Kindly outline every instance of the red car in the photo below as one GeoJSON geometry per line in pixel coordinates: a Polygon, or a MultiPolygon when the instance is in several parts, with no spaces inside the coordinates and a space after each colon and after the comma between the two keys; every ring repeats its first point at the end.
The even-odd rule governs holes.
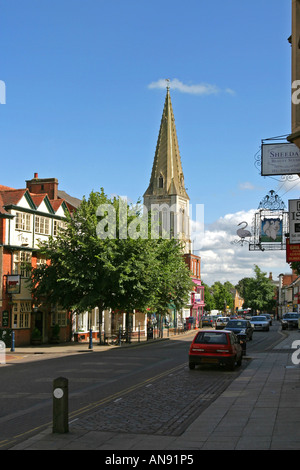
{"type": "Polygon", "coordinates": [[[196,365],[210,364],[214,364],[222,366],[226,366],[233,370],[236,364],[240,367],[242,360],[242,347],[238,338],[234,333],[225,329],[223,330],[213,330],[200,330],[196,335],[191,344],[189,351],[189,368],[194,369],[196,365]]]}

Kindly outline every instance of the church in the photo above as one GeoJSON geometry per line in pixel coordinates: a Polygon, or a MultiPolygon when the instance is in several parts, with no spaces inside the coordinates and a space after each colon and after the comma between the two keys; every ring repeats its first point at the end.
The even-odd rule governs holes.
{"type": "Polygon", "coordinates": [[[183,311],[184,312],[177,312],[177,317],[172,320],[176,328],[178,322],[183,323],[192,324],[197,327],[204,311],[204,287],[201,283],[201,277],[200,273],[201,261],[200,257],[193,254],[190,227],[189,198],[185,186],[184,177],[181,159],[169,86],[167,86],[167,90],[164,105],[156,148],[149,185],[144,194],[144,205],[148,211],[156,212],[157,221],[160,228],[159,235],[167,237],[179,239],[183,245],[183,255],[192,275],[195,286],[190,299],[183,311]]]}

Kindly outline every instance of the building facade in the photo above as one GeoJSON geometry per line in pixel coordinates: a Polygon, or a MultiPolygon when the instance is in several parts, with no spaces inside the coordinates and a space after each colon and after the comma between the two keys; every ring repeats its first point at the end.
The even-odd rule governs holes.
{"type": "Polygon", "coordinates": [[[201,324],[201,319],[204,313],[205,302],[204,301],[204,287],[201,282],[201,258],[193,254],[189,253],[184,255],[185,261],[189,268],[191,272],[191,276],[194,283],[194,288],[190,295],[190,302],[187,306],[183,311],[183,320],[185,324],[191,323],[195,327],[199,327],[201,324]]]}
{"type": "Polygon", "coordinates": [[[66,201],[58,196],[58,182],[55,178],[39,179],[36,173],[33,179],[26,182],[26,189],[16,189],[0,185],[0,326],[1,330],[9,329],[15,331],[15,345],[30,345],[33,329],[39,331],[42,342],[48,342],[51,338],[52,332],[55,325],[60,325],[60,340],[65,342],[69,339],[71,327],[68,316],[68,312],[60,310],[57,306],[47,307],[43,305],[34,305],[29,282],[31,269],[48,262],[39,255],[39,242],[47,240],[49,236],[56,236],[59,230],[64,224],[66,213],[75,208],[71,205],[67,205],[66,201]]]}
{"type": "Polygon", "coordinates": [[[292,114],[291,119],[292,123],[291,130],[291,134],[288,138],[288,140],[296,145],[300,148],[300,93],[299,89],[300,85],[300,0],[292,0],[292,34],[290,40],[292,48],[292,85],[291,108],[292,114]]]}

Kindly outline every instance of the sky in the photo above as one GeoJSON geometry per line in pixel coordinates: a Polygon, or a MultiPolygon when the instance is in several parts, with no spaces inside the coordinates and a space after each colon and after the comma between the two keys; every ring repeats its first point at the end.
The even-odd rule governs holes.
{"type": "Polygon", "coordinates": [[[25,187],[25,182],[37,173],[40,178],[57,177],[61,189],[79,199],[103,187],[106,194],[125,196],[133,203],[142,198],[149,183],[166,91],[166,79],[170,80],[170,91],[185,181],[192,209],[201,205],[204,210],[204,233],[193,233],[193,249],[201,258],[202,281],[210,285],[216,281],[237,283],[240,279],[254,275],[254,264],[276,280],[279,273],[291,272],[283,251],[250,252],[247,246],[235,245],[237,225],[245,219],[250,228],[260,201],[273,189],[288,206],[288,199],[298,199],[300,192],[300,180],[298,176],[288,183],[279,177],[263,177],[255,164],[262,140],[287,135],[291,132],[291,47],[287,40],[291,33],[291,1],[283,0],[216,0],[212,2],[205,0],[32,0],[0,0],[0,81],[5,84],[5,100],[0,96],[0,128],[1,184],[17,188],[25,187]]]}

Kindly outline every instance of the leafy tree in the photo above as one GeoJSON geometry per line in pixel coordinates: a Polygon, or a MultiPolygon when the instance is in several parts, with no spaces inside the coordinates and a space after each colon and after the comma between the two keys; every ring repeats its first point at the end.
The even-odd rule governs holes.
{"type": "Polygon", "coordinates": [[[177,239],[160,239],[155,241],[155,261],[153,265],[153,272],[152,283],[150,287],[153,294],[151,305],[152,309],[159,315],[160,320],[166,315],[172,303],[178,311],[188,302],[188,294],[194,289],[194,284],[191,278],[191,274],[182,256],[182,245],[177,239]]]}
{"type": "Polygon", "coordinates": [[[213,293],[215,308],[219,310],[225,310],[227,306],[231,309],[232,309],[233,305],[233,299],[231,289],[233,286],[229,283],[227,283],[223,285],[220,281],[216,281],[212,286],[211,288],[213,293]]]}
{"type": "Polygon", "coordinates": [[[88,201],[84,198],[78,210],[74,213],[73,217],[67,216],[66,228],[61,230],[56,238],[50,237],[48,241],[40,244],[40,254],[50,262],[33,270],[32,277],[33,295],[35,299],[52,304],[57,304],[75,314],[98,306],[100,312],[109,305],[109,287],[107,274],[111,273],[112,267],[111,261],[114,241],[109,239],[101,240],[96,233],[97,219],[96,210],[99,205],[109,201],[102,189],[101,193],[91,193],[88,201]]]}
{"type": "Polygon", "coordinates": [[[206,311],[210,311],[216,308],[215,305],[212,288],[203,282],[202,283],[203,287],[204,285],[204,297],[205,307],[206,311]]]}
{"type": "Polygon", "coordinates": [[[171,300],[179,308],[186,304],[188,293],[192,288],[190,274],[183,260],[179,243],[175,240],[152,240],[145,237],[147,225],[143,219],[138,206],[126,207],[126,220],[120,216],[120,204],[124,203],[117,198],[109,199],[101,188],[101,192],[92,192],[87,201],[85,197],[72,218],[68,217],[66,227],[56,238],[50,237],[48,241],[40,245],[41,253],[50,263],[33,270],[32,275],[33,294],[36,299],[42,299],[75,313],[99,307],[99,324],[102,324],[102,311],[106,308],[121,310],[127,314],[127,321],[134,308],[144,312],[148,306],[160,314],[165,314],[171,300]],[[131,222],[136,222],[133,238],[127,236],[131,222]],[[115,226],[109,223],[109,213],[115,217],[115,226]]]}
{"type": "Polygon", "coordinates": [[[270,279],[266,275],[266,273],[262,272],[259,267],[255,264],[254,269],[255,277],[251,278],[245,278],[240,281],[237,286],[239,292],[245,301],[245,305],[255,311],[257,310],[260,311],[271,310],[275,307],[274,291],[274,287],[270,279]]]}
{"type": "Polygon", "coordinates": [[[236,288],[241,297],[245,300],[244,301],[243,307],[246,308],[252,308],[249,306],[249,302],[251,299],[251,288],[250,286],[252,282],[252,278],[247,277],[240,280],[236,286],[236,288]]]}

